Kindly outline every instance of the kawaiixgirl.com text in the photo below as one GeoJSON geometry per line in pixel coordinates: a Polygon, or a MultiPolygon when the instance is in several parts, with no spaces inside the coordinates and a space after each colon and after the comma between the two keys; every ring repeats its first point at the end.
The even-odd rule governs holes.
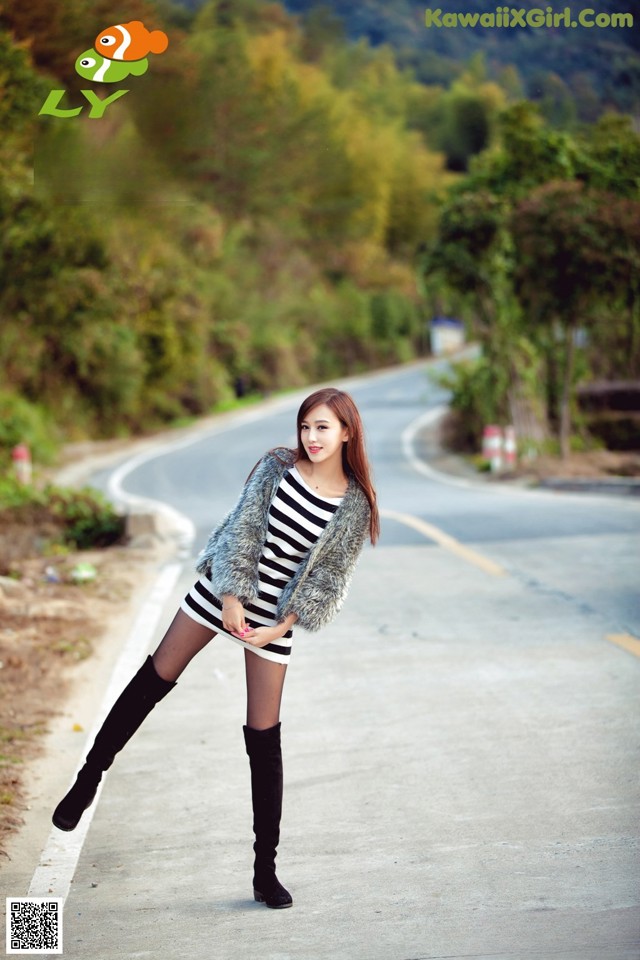
{"type": "Polygon", "coordinates": [[[442,8],[427,8],[425,12],[425,25],[429,28],[483,27],[488,28],[504,28],[508,29],[520,27],[543,28],[632,28],[634,21],[633,14],[628,12],[614,13],[598,12],[590,8],[581,9],[574,14],[571,7],[565,7],[559,12],[550,7],[525,9],[499,5],[493,12],[478,13],[460,12],[442,12],[442,8]]]}

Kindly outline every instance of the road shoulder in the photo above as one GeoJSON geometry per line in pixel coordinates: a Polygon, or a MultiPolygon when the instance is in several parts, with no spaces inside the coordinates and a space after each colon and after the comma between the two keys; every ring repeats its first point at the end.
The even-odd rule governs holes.
{"type": "Polygon", "coordinates": [[[16,811],[20,826],[4,839],[4,853],[0,866],[6,896],[24,896],[51,829],[50,817],[56,802],[66,791],[84,751],[88,732],[92,727],[97,705],[101,702],[136,615],[149,591],[173,555],[174,547],[170,540],[147,538],[130,549],[120,548],[123,560],[127,563],[126,588],[117,604],[112,604],[102,630],[91,637],[92,652],[86,659],[70,664],[59,661],[60,697],[51,707],[52,715],[46,725],[46,732],[34,747],[34,756],[25,763],[21,777],[24,800],[16,811]]]}

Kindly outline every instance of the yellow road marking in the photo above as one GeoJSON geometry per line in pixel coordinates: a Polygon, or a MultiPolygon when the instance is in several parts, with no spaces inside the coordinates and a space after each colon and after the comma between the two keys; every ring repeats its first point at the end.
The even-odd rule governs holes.
{"type": "Polygon", "coordinates": [[[488,574],[496,576],[506,576],[506,571],[501,566],[461,543],[435,526],[417,517],[407,514],[381,508],[380,515],[396,521],[414,529],[457,556],[478,567],[488,574]]]}
{"type": "Polygon", "coordinates": [[[636,656],[640,657],[640,640],[628,634],[610,634],[605,638],[609,641],[619,646],[636,656]]]}

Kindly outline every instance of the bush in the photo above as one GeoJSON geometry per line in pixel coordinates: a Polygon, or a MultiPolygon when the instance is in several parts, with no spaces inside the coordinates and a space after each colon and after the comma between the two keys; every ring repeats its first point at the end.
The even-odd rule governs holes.
{"type": "Polygon", "coordinates": [[[458,362],[446,373],[436,375],[438,384],[451,391],[450,406],[455,415],[448,424],[448,445],[462,451],[475,452],[480,449],[484,426],[492,423],[501,422],[501,411],[499,407],[495,370],[484,356],[473,360],[458,362]]]}
{"type": "Polygon", "coordinates": [[[0,460],[7,464],[11,456],[11,451],[18,443],[24,443],[29,447],[34,458],[43,463],[50,463],[56,451],[56,432],[50,416],[44,408],[10,391],[0,390],[0,460]]]}
{"type": "Polygon", "coordinates": [[[125,518],[116,512],[112,504],[98,491],[89,487],[78,490],[63,488],[50,484],[41,489],[20,483],[10,475],[0,476],[0,510],[3,515],[3,520],[26,525],[39,525],[57,529],[60,542],[79,550],[113,545],[123,539],[125,528],[125,518]]]}
{"type": "Polygon", "coordinates": [[[10,510],[17,511],[24,507],[38,507],[44,505],[44,496],[42,492],[37,490],[31,486],[19,483],[12,474],[8,473],[4,475],[0,475],[0,510],[10,510]]]}
{"type": "Polygon", "coordinates": [[[407,297],[394,290],[385,290],[373,294],[370,301],[371,325],[371,333],[374,340],[381,349],[381,358],[385,363],[404,362],[413,359],[419,346],[420,320],[416,307],[407,297]]]}
{"type": "Polygon", "coordinates": [[[125,526],[124,517],[118,514],[113,507],[99,491],[86,487],[80,490],[65,489],[49,486],[45,490],[52,514],[63,522],[65,542],[74,544],[77,549],[85,549],[110,546],[123,538],[125,526]]]}

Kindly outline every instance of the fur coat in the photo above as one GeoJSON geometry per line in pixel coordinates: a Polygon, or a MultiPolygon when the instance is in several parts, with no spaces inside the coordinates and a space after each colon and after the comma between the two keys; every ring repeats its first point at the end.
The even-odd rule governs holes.
{"type": "MultiPolygon", "coordinates": [[[[350,476],[347,490],[337,510],[281,594],[276,611],[280,623],[289,613],[296,613],[300,626],[310,631],[316,631],[333,619],[342,605],[357,561],[369,531],[370,507],[367,497],[355,479],[350,476]]],[[[213,592],[220,598],[224,594],[234,595],[245,605],[258,597],[258,563],[267,533],[268,511],[285,470],[294,463],[294,451],[281,447],[266,454],[255,467],[234,507],[214,530],[198,559],[197,570],[211,579],[213,592]]]]}

